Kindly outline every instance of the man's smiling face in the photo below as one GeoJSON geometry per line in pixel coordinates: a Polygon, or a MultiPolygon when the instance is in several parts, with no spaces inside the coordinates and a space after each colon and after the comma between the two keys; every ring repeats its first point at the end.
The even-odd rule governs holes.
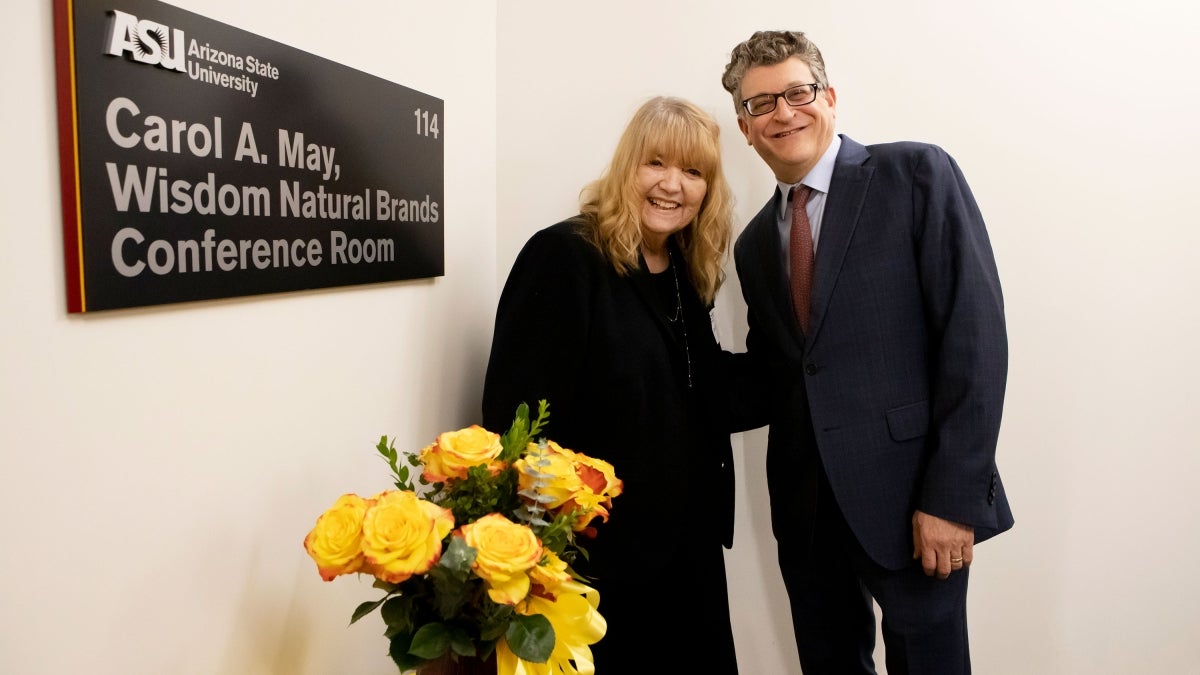
{"type": "MultiPolygon", "coordinates": [[[[781,96],[776,102],[776,108],[772,112],[753,117],[743,109],[739,112],[738,121],[739,127],[748,141],[772,170],[778,180],[788,183],[798,182],[814,167],[831,143],[835,132],[836,106],[836,94],[832,88],[822,88],[812,103],[802,106],[790,106],[781,96]]],[[[793,86],[815,82],[810,67],[796,56],[777,64],[751,67],[741,81],[741,99],[747,99],[757,95],[782,92],[793,86]]]]}

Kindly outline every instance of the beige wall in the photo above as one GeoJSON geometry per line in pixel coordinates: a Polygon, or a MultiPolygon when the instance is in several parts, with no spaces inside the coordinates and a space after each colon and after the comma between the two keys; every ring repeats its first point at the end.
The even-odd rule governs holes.
{"type": "Polygon", "coordinates": [[[322,583],[301,542],[317,515],[344,491],[370,495],[389,486],[387,468],[373,450],[381,434],[395,436],[397,448],[420,449],[440,431],[475,422],[495,300],[496,178],[495,6],[487,2],[469,15],[446,3],[345,0],[321,6],[285,1],[177,0],[177,6],[444,99],[446,257],[444,278],[80,315],[65,314],[50,2],[20,1],[6,11],[12,39],[4,41],[0,221],[0,316],[4,326],[0,394],[0,518],[0,672],[16,675],[383,675],[393,672],[378,616],[347,629],[354,606],[379,594],[354,578],[322,583]]]}
{"type": "MultiPolygon", "coordinates": [[[[914,5],[846,0],[801,4],[761,0],[734,10],[728,1],[489,2],[429,3],[346,0],[321,11],[285,1],[179,0],[172,4],[445,99],[447,276],[430,280],[81,315],[64,313],[50,2],[23,0],[8,10],[0,73],[5,102],[0,108],[0,308],[4,342],[0,355],[0,672],[34,675],[86,672],[98,675],[381,675],[392,672],[377,621],[345,627],[354,605],[373,594],[365,581],[320,582],[299,543],[317,514],[341,491],[370,492],[388,486],[371,446],[383,433],[416,450],[440,430],[475,421],[496,293],[519,247],[533,231],[573,213],[578,189],[601,171],[627,118],[644,98],[661,92],[689,97],[716,114],[725,128],[726,161],[743,221],[766,199],[772,179],[741,137],[718,78],[731,46],[760,27],[805,29],[822,45],[839,99],[839,129],[862,142],[914,139],[939,143],[959,160],[988,219],[1006,293],[1013,364],[999,457],[1017,518],[1016,530],[978,548],[970,610],[976,673],[1160,673],[1196,671],[1200,505],[1192,495],[1200,468],[1197,399],[1200,276],[1193,263],[1200,223],[1189,206],[1200,148],[1191,46],[1200,11],[1182,2],[1151,0],[1132,7],[1109,0],[1022,0],[1005,4],[933,0],[914,5]]],[[[767,521],[761,431],[737,437],[741,465],[737,545],[728,557],[742,673],[798,673],[767,521]]],[[[719,304],[720,331],[729,347],[740,347],[745,317],[732,269],[719,304]]]]}

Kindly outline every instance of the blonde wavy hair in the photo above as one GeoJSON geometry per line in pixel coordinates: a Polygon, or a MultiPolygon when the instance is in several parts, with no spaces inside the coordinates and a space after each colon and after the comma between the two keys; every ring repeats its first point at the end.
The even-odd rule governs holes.
{"type": "Polygon", "coordinates": [[[609,166],[601,177],[583,188],[580,198],[580,211],[591,220],[591,239],[623,277],[639,267],[639,251],[642,240],[640,216],[644,199],[637,185],[637,171],[639,166],[656,157],[669,164],[699,169],[707,182],[707,191],[695,220],[673,237],[683,254],[691,281],[705,304],[711,306],[725,277],[724,266],[732,235],[733,197],[722,170],[718,124],[709,114],[684,99],[660,96],[648,100],[637,110],[621,136],[609,166]]]}

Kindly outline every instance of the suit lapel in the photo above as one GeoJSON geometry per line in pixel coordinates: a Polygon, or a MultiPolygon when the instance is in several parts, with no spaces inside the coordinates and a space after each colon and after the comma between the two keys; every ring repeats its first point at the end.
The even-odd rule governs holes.
{"type": "Polygon", "coordinates": [[[762,297],[769,297],[774,311],[782,320],[790,318],[792,312],[787,281],[780,266],[775,262],[782,259],[782,250],[777,229],[775,215],[779,206],[779,191],[776,190],[773,197],[752,221],[749,228],[756,251],[755,258],[764,262],[765,273],[760,277],[765,284],[762,297]]]}
{"type": "Polygon", "coordinates": [[[864,146],[843,135],[841,148],[838,154],[822,219],[821,233],[815,260],[814,281],[811,302],[811,321],[808,344],[813,344],[817,338],[850,243],[862,213],[874,169],[863,165],[870,157],[864,146]]]}
{"type": "Polygon", "coordinates": [[[803,337],[795,320],[787,278],[779,261],[783,260],[782,248],[777,224],[777,214],[782,196],[777,188],[772,197],[747,226],[743,236],[752,249],[746,258],[762,266],[761,273],[742,275],[739,279],[745,288],[744,298],[764,298],[760,313],[760,320],[764,329],[779,334],[772,340],[780,345],[793,344],[798,351],[803,347],[803,337]]]}

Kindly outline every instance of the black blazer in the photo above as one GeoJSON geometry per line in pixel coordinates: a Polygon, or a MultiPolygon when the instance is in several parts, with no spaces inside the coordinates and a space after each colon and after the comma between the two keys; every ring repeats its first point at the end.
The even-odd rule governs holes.
{"type": "Polygon", "coordinates": [[[811,504],[812,494],[797,495],[798,484],[811,492],[816,482],[797,479],[814,468],[816,451],[846,520],[870,557],[894,570],[910,563],[913,549],[911,519],[914,509],[974,527],[977,543],[1011,527],[1014,520],[994,461],[1006,383],[1008,352],[1001,286],[983,219],[957,163],[938,147],[913,142],[865,146],[843,136],[828,195],[816,254],[809,337],[802,336],[794,320],[785,275],[779,263],[781,243],[776,224],[779,190],[750,223],[735,244],[735,261],[748,311],[747,351],[763,361],[774,378],[767,457],[773,529],[781,544],[805,538],[803,504],[811,504]]]}
{"type": "MultiPolygon", "coordinates": [[[[682,267],[678,267],[687,331],[686,344],[670,327],[645,268],[620,277],[598,249],[582,236],[586,223],[578,216],[535,233],[515,261],[499,301],[483,396],[483,425],[494,430],[507,430],[517,405],[524,400],[534,408],[542,397],[550,402],[550,420],[544,435],[563,446],[611,462],[626,489],[614,502],[610,523],[603,525],[594,546],[621,552],[591,556],[599,564],[623,564],[629,551],[647,551],[677,545],[668,528],[682,519],[705,522],[702,535],[728,547],[732,545],[734,489],[729,417],[720,410],[729,391],[722,383],[731,354],[724,354],[717,344],[708,315],[682,267]],[[693,386],[687,387],[689,361],[693,386]]],[[[663,555],[638,562],[639,566],[670,557],[663,555]]]]}

